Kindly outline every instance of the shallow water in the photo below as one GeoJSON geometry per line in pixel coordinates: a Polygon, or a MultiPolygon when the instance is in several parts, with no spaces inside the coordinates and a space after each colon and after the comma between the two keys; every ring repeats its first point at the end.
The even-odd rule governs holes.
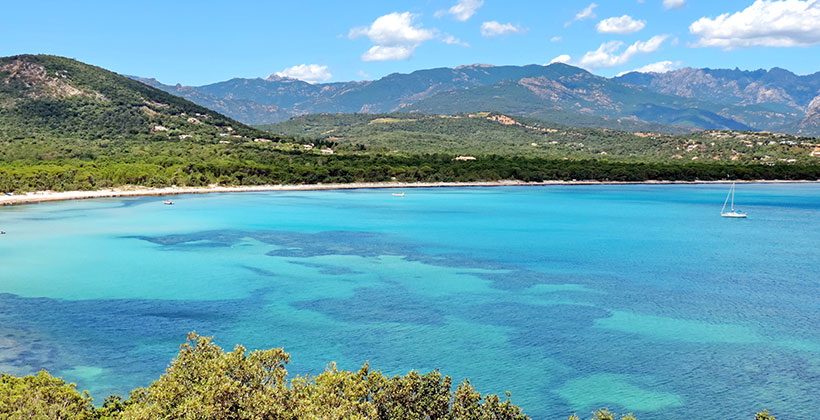
{"type": "Polygon", "coordinates": [[[739,185],[736,199],[751,216],[745,221],[718,217],[728,186],[578,186],[411,189],[404,198],[391,197],[391,190],[371,190],[218,194],[175,197],[176,206],[163,206],[157,197],[76,201],[0,209],[0,271],[0,371],[24,375],[45,368],[91,391],[96,399],[148,384],[162,373],[190,329],[212,336],[226,349],[240,342],[250,348],[284,347],[292,355],[291,373],[319,373],[330,360],[354,370],[366,361],[390,374],[439,368],[458,382],[467,376],[481,392],[512,392],[513,400],[535,419],[564,418],[575,411],[584,416],[597,407],[633,412],[643,420],[697,417],[712,419],[748,418],[765,406],[784,419],[810,418],[820,404],[820,274],[820,185],[739,185]]]}

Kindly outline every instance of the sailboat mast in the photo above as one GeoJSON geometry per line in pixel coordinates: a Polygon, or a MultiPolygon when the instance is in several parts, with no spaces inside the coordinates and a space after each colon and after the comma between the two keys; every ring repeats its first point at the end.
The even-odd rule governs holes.
{"type": "Polygon", "coordinates": [[[729,201],[729,200],[731,193],[731,189],[730,192],[727,196],[724,202],[724,204],[721,211],[721,214],[724,214],[725,212],[725,208],[729,201]]]}
{"type": "Polygon", "coordinates": [[[735,185],[733,182],[732,186],[731,191],[732,200],[731,198],[731,211],[735,212],[734,211],[734,207],[735,189],[735,185]]]}

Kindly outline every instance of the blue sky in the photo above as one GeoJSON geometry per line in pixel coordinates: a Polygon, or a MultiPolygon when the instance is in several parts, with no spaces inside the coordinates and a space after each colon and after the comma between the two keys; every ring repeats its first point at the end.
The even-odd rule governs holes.
{"type": "Polygon", "coordinates": [[[124,74],[152,77],[169,84],[200,85],[237,77],[266,77],[274,72],[313,81],[340,81],[377,78],[391,73],[475,63],[524,65],[549,63],[557,57],[601,75],[609,76],[650,65],[650,71],[689,66],[750,69],[782,67],[803,75],[820,71],[820,0],[643,0],[549,1],[539,0],[299,1],[63,1],[6,1],[0,14],[0,54],[45,53],[71,57],[124,74]]]}

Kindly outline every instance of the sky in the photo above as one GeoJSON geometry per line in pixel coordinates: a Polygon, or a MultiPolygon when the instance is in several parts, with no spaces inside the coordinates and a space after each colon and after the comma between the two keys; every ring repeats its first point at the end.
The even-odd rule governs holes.
{"type": "Polygon", "coordinates": [[[201,85],[238,77],[253,78],[275,74],[315,82],[375,79],[394,72],[407,73],[422,69],[480,63],[499,65],[547,64],[557,60],[609,77],[628,71],[665,71],[683,67],[738,68],[748,70],[782,67],[799,74],[820,72],[820,0],[470,0],[240,1],[177,1],[5,0],[0,11],[0,56],[28,53],[43,53],[70,57],[124,74],[155,78],[166,84],[201,85]]]}

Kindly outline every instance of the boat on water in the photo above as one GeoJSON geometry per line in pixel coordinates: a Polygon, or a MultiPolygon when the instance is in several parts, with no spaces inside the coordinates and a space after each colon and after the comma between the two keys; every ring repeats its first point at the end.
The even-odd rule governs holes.
{"type": "Polygon", "coordinates": [[[403,193],[392,193],[392,196],[397,197],[405,197],[405,193],[401,192],[403,193]]]}
{"type": "Polygon", "coordinates": [[[739,210],[735,210],[734,206],[735,190],[735,183],[732,183],[729,194],[728,194],[721,211],[721,216],[728,218],[747,218],[747,214],[739,210]],[[731,199],[730,211],[726,211],[727,204],[729,204],[731,199]]]}
{"type": "Polygon", "coordinates": [[[0,231],[0,235],[4,235],[7,233],[4,231],[0,231]]]}
{"type": "Polygon", "coordinates": [[[164,200],[163,203],[165,205],[174,205],[174,202],[171,200],[164,200]]]}

